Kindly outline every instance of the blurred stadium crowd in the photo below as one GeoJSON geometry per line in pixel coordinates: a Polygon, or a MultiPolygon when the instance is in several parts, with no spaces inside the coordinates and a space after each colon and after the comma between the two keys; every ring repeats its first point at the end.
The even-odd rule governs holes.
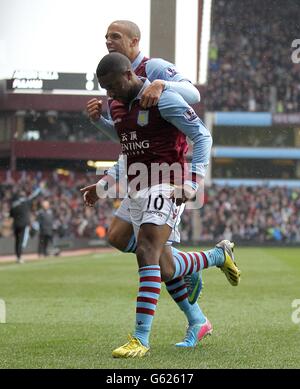
{"type": "Polygon", "coordinates": [[[241,187],[237,188],[213,186],[207,189],[205,204],[200,213],[200,218],[202,226],[201,240],[217,240],[221,238],[231,239],[239,241],[251,241],[261,242],[274,241],[290,243],[300,241],[300,189],[296,189],[280,187],[271,188],[265,187],[241,187]]]}
{"type": "Polygon", "coordinates": [[[293,49],[291,45],[294,40],[299,37],[299,2],[292,0],[281,1],[267,0],[233,0],[229,1],[221,0],[215,0],[213,7],[212,32],[209,59],[209,72],[208,87],[205,98],[206,106],[209,111],[258,111],[282,113],[283,112],[300,112],[300,67],[292,62],[291,57],[293,49]]]}
{"type": "Polygon", "coordinates": [[[45,177],[41,174],[25,174],[16,182],[13,178],[9,178],[0,184],[0,237],[7,237],[12,236],[12,220],[9,215],[11,204],[13,194],[17,192],[16,188],[25,190],[28,195],[42,182],[46,184],[40,196],[34,200],[32,205],[31,224],[32,232],[38,231],[37,220],[37,214],[44,199],[48,199],[50,203],[54,216],[55,222],[53,227],[55,234],[59,237],[66,237],[73,239],[78,237],[95,238],[104,238],[115,208],[119,206],[119,200],[103,200],[93,209],[84,206],[79,189],[84,186],[94,182],[95,177],[90,179],[87,177],[83,178],[78,175],[71,174],[66,177],[53,173],[45,177]]]}
{"type": "MultiPolygon", "coordinates": [[[[217,241],[223,238],[232,239],[236,241],[275,242],[295,243],[300,241],[300,189],[256,187],[243,187],[237,188],[213,186],[206,189],[204,207],[200,210],[185,210],[182,217],[181,230],[182,242],[203,241],[217,241]],[[195,211],[201,225],[200,234],[197,240],[193,239],[193,230],[192,215],[195,211]]],[[[96,209],[84,207],[79,189],[94,182],[95,176],[80,176],[72,174],[66,178],[53,174],[46,178],[39,174],[32,176],[28,174],[19,180],[19,184],[29,195],[42,179],[46,184],[43,194],[33,202],[31,224],[35,231],[37,214],[42,200],[46,198],[50,201],[55,217],[54,229],[58,237],[78,238],[79,237],[104,239],[115,209],[119,206],[119,200],[104,199],[98,202],[96,209]]],[[[12,236],[12,221],[9,216],[12,195],[15,191],[16,182],[11,178],[4,181],[0,186],[0,237],[12,236]]]]}

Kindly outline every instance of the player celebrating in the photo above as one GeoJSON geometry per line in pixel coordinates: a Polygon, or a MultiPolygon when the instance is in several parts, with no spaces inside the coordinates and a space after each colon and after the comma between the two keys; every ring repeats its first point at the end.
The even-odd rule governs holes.
{"type": "MultiPolygon", "coordinates": [[[[208,266],[219,266],[229,278],[238,284],[240,273],[233,260],[230,242],[224,241],[211,250],[199,253],[188,253],[184,256],[182,252],[175,256],[172,263],[165,264],[163,254],[171,249],[166,245],[176,221],[173,217],[179,211],[178,207],[181,203],[193,199],[198,185],[203,179],[209,159],[212,140],[209,132],[199,118],[179,94],[168,90],[164,91],[158,102],[158,106],[149,108],[146,112],[141,110],[139,100],[144,90],[149,84],[148,80],[142,80],[136,76],[127,57],[118,53],[110,53],[100,61],[97,70],[97,75],[100,85],[107,90],[108,94],[113,100],[110,106],[111,114],[120,138],[122,149],[128,160],[127,174],[131,185],[137,178],[133,168],[136,163],[143,163],[148,174],[143,176],[136,188],[130,187],[129,198],[130,215],[137,241],[136,254],[139,268],[140,284],[137,300],[135,333],[129,342],[113,351],[113,356],[121,358],[144,356],[149,350],[149,336],[161,286],[161,279],[168,280],[170,285],[174,284],[177,292],[181,288],[177,284],[179,279],[189,273],[192,274],[208,266]],[[181,186],[174,189],[176,174],[169,176],[170,180],[166,181],[163,173],[158,182],[152,182],[153,163],[156,169],[163,162],[170,165],[177,164],[181,166],[180,177],[181,186]],[[185,147],[182,134],[189,137],[194,144],[192,166],[187,180],[184,173],[184,153],[185,147]],[[145,145],[139,153],[129,148],[130,136],[134,131],[136,141],[145,145]]],[[[185,347],[194,346],[203,335],[211,332],[210,323],[201,312],[193,325],[189,326],[185,340],[177,345],[185,347]]]]}
{"type": "MultiPolygon", "coordinates": [[[[125,55],[131,62],[134,71],[138,76],[147,77],[152,83],[146,87],[142,94],[140,101],[141,107],[146,108],[156,105],[163,90],[168,89],[178,92],[189,104],[194,104],[200,102],[200,95],[197,89],[188,80],[178,73],[173,64],[161,59],[147,59],[140,51],[139,44],[141,36],[140,29],[135,23],[125,20],[121,20],[111,23],[107,30],[106,39],[107,48],[109,52],[118,52],[125,55]]],[[[108,241],[114,247],[124,252],[135,252],[136,248],[136,242],[129,214],[129,198],[124,198],[111,223],[108,233],[108,241]]],[[[101,116],[102,110],[102,102],[94,98],[87,103],[87,111],[91,119],[96,126],[98,128],[111,138],[118,140],[114,128],[114,124],[112,120],[108,120],[101,116]]],[[[185,281],[187,285],[188,300],[192,304],[196,303],[201,291],[202,285],[201,272],[185,276],[185,281]]],[[[180,241],[179,234],[177,230],[180,222],[180,215],[179,213],[172,238],[176,242],[180,241]]],[[[109,170],[107,173],[117,180],[118,172],[118,166],[109,170]]],[[[102,180],[99,184],[99,190],[106,185],[106,180],[102,180]]]]}

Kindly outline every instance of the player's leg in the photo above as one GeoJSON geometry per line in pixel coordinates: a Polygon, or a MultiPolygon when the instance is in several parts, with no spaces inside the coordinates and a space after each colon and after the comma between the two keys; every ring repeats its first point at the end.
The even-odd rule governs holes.
{"type": "MultiPolygon", "coordinates": [[[[206,268],[212,266],[218,266],[225,274],[229,282],[233,285],[238,285],[240,278],[240,272],[234,261],[233,252],[233,243],[225,240],[216,245],[214,249],[202,252],[185,253],[172,248],[175,261],[175,270],[172,281],[168,285],[168,289],[174,287],[176,293],[180,292],[180,285],[177,280],[184,275],[197,271],[202,268],[206,268]]],[[[195,347],[199,340],[203,339],[203,337],[212,333],[212,326],[208,319],[206,318],[205,322],[193,324],[189,324],[184,341],[176,344],[177,347],[195,347]]]]}
{"type": "MultiPolygon", "coordinates": [[[[186,274],[183,278],[186,285],[187,286],[188,300],[190,304],[194,304],[198,299],[201,293],[203,287],[202,276],[202,271],[201,271],[190,274],[186,274]]],[[[172,230],[171,236],[169,238],[172,243],[180,243],[180,236],[179,227],[182,213],[184,212],[185,206],[183,203],[179,208],[178,214],[176,218],[176,222],[172,230]]]]}
{"type": "MultiPolygon", "coordinates": [[[[176,240],[175,234],[176,218],[174,220],[173,215],[179,215],[180,209],[170,199],[169,192],[171,188],[166,185],[152,187],[147,204],[147,209],[143,215],[142,222],[153,223],[157,225],[164,223],[169,227],[171,234],[159,237],[152,237],[144,246],[142,239],[143,228],[148,224],[143,224],[139,234],[139,239],[137,257],[139,254],[139,249],[143,244],[146,254],[150,253],[157,244],[161,252],[159,260],[161,268],[161,275],[164,281],[174,280],[166,284],[168,291],[179,307],[183,311],[187,318],[189,325],[188,337],[183,342],[185,346],[195,346],[201,338],[212,331],[211,325],[203,314],[198,304],[191,305],[188,300],[187,290],[184,278],[174,279],[174,274],[176,270],[176,266],[172,251],[165,238],[169,241],[176,240]],[[161,243],[166,242],[161,250],[161,243]]],[[[145,263],[139,263],[139,265],[145,265],[145,263]]],[[[151,259],[154,254],[150,254],[151,259]]],[[[133,214],[133,220],[135,219],[133,214]]]]}
{"type": "MultiPolygon", "coordinates": [[[[123,252],[135,253],[137,245],[131,222],[129,206],[130,200],[127,196],[122,202],[115,215],[108,230],[108,242],[114,247],[123,252]]],[[[191,304],[194,304],[197,300],[201,292],[202,284],[201,272],[186,275],[185,281],[188,287],[188,299],[191,304]]],[[[185,206],[181,206],[178,213],[172,233],[171,237],[173,241],[178,242],[180,241],[180,235],[178,231],[178,227],[181,215],[185,206]]]]}
{"type": "Polygon", "coordinates": [[[237,266],[234,259],[233,250],[234,244],[226,239],[217,244],[215,248],[209,250],[197,252],[185,252],[172,247],[173,254],[175,261],[176,269],[174,274],[174,278],[181,277],[188,274],[192,274],[207,268],[215,266],[220,268],[224,273],[231,285],[236,286],[239,284],[240,278],[240,271],[237,266]]]}
{"type": "MultiPolygon", "coordinates": [[[[191,258],[195,261],[194,267],[200,269],[200,273],[198,270],[194,271],[193,270],[183,274],[185,282],[188,286],[188,290],[189,300],[192,305],[197,300],[200,294],[199,287],[202,280],[201,277],[201,270],[214,266],[219,267],[224,273],[229,282],[234,286],[238,285],[240,278],[240,271],[235,263],[233,253],[233,243],[224,240],[220,242],[211,250],[200,252],[191,252],[187,253],[181,250],[173,249],[173,254],[175,258],[183,259],[185,263],[191,258]],[[199,268],[196,262],[199,257],[199,268]]],[[[180,241],[180,236],[178,227],[180,223],[181,217],[185,207],[183,203],[179,208],[177,213],[176,222],[173,230],[172,231],[172,241],[179,243],[180,241]]],[[[191,270],[192,266],[191,264],[189,270],[191,270]]]]}
{"type": "Polygon", "coordinates": [[[160,262],[162,278],[165,282],[167,290],[172,298],[183,312],[187,319],[188,323],[187,332],[184,341],[176,344],[179,347],[195,347],[201,339],[202,339],[207,335],[212,333],[212,327],[209,321],[203,313],[197,302],[191,305],[188,299],[187,287],[183,277],[180,277],[168,282],[168,279],[172,279],[175,271],[175,265],[172,253],[171,247],[166,244],[160,258],[160,262]]]}
{"type": "Polygon", "coordinates": [[[109,244],[123,252],[135,252],[136,248],[136,243],[133,231],[132,224],[126,221],[121,219],[115,215],[108,230],[108,240],[109,244]]]}
{"type": "Polygon", "coordinates": [[[129,208],[130,199],[127,197],[122,201],[120,206],[116,212],[114,217],[108,230],[108,242],[114,247],[123,252],[135,253],[136,249],[136,241],[130,217],[130,213],[129,208]]]}
{"type": "Polygon", "coordinates": [[[130,337],[129,342],[113,351],[113,356],[117,358],[122,358],[143,357],[149,350],[149,338],[157,303],[160,295],[161,285],[161,273],[159,263],[160,256],[164,246],[170,234],[171,230],[168,225],[158,225],[146,223],[142,225],[139,230],[137,242],[137,249],[136,253],[139,269],[139,289],[137,298],[136,313],[136,321],[134,335],[130,337]]]}
{"type": "Polygon", "coordinates": [[[139,269],[139,289],[137,298],[136,321],[134,335],[129,342],[113,351],[113,357],[141,357],[145,355],[149,349],[149,337],[153,319],[160,293],[161,287],[161,270],[159,264],[160,257],[166,243],[174,226],[175,220],[168,221],[171,217],[171,212],[174,206],[174,204],[170,198],[172,188],[159,185],[131,193],[130,204],[130,215],[137,241],[137,249],[136,253],[139,269]]]}

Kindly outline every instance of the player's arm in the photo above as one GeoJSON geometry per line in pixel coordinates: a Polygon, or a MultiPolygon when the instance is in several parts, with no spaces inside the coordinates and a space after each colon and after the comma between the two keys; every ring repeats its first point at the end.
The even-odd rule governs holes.
{"type": "Polygon", "coordinates": [[[124,156],[121,154],[118,159],[117,163],[108,169],[106,175],[112,177],[115,182],[119,182],[120,181],[120,177],[122,177],[126,176],[125,165],[124,156]]]}
{"type": "Polygon", "coordinates": [[[179,93],[188,104],[195,104],[200,102],[200,93],[191,82],[178,73],[174,65],[161,59],[150,59],[146,65],[146,71],[147,77],[152,84],[146,88],[141,99],[141,106],[145,109],[157,104],[162,92],[168,89],[179,93]]]}
{"type": "Polygon", "coordinates": [[[108,137],[113,141],[119,141],[119,139],[112,120],[109,113],[109,119],[106,119],[102,114],[102,100],[99,100],[95,98],[93,98],[87,102],[86,109],[89,117],[91,121],[95,126],[97,128],[108,137]]]}
{"type": "Polygon", "coordinates": [[[109,194],[109,190],[117,183],[115,182],[120,182],[120,177],[125,177],[126,174],[124,160],[122,155],[120,155],[118,160],[116,164],[107,170],[106,174],[95,184],[90,185],[80,189],[83,196],[84,203],[88,206],[93,207],[99,198],[106,198],[109,194]]]}
{"type": "Polygon", "coordinates": [[[193,144],[193,150],[192,163],[189,172],[189,177],[185,180],[184,185],[187,193],[183,201],[190,199],[194,196],[199,186],[199,183],[204,179],[210,158],[212,142],[211,134],[204,124],[194,111],[184,100],[181,96],[174,92],[170,91],[165,91],[158,103],[158,105],[161,115],[164,119],[171,123],[186,135],[190,139],[193,144]]]}

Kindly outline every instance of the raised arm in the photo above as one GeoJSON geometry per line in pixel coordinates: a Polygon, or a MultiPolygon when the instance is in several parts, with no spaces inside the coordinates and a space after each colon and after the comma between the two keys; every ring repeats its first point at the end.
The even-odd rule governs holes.
{"type": "Polygon", "coordinates": [[[118,142],[119,140],[117,133],[114,127],[114,123],[110,117],[109,111],[108,113],[109,115],[109,119],[104,118],[102,114],[102,100],[99,100],[95,98],[93,98],[87,102],[86,109],[89,117],[92,123],[103,133],[110,139],[115,142],[118,142]]]}

